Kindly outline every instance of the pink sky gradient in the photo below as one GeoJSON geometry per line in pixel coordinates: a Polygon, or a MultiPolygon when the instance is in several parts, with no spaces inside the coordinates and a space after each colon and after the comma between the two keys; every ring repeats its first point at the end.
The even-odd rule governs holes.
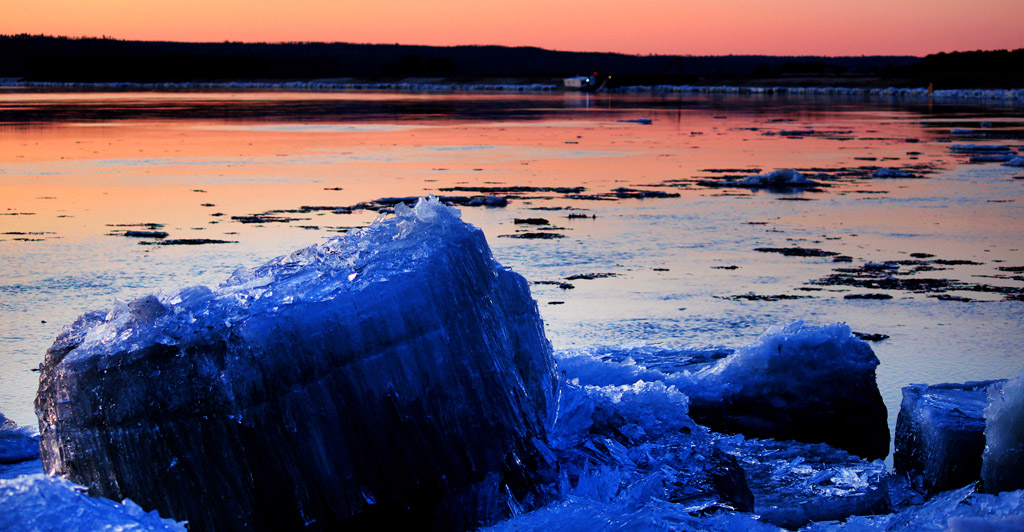
{"type": "Polygon", "coordinates": [[[0,17],[0,34],[24,33],[73,36],[105,36],[134,40],[209,41],[308,41],[442,45],[479,44],[521,45],[573,51],[606,51],[640,54],[719,55],[728,54],[807,55],[923,55],[942,51],[1008,49],[1024,48],[1024,1],[1020,0],[688,0],[639,0],[612,2],[601,0],[483,0],[472,4],[463,0],[373,0],[347,1],[313,0],[35,0],[28,2],[7,2],[0,17]]]}

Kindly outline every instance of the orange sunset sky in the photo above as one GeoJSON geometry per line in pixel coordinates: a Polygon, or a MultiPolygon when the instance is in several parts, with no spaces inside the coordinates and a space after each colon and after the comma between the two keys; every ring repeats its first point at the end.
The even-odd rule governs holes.
{"type": "Polygon", "coordinates": [[[9,1],[0,2],[0,34],[24,33],[72,36],[105,36],[133,40],[218,41],[309,41],[443,45],[475,44],[526,45],[560,50],[621,52],[634,54],[921,55],[943,51],[1024,48],[1024,0],[616,0],[485,0],[470,2],[463,0],[41,0],[9,1]]]}

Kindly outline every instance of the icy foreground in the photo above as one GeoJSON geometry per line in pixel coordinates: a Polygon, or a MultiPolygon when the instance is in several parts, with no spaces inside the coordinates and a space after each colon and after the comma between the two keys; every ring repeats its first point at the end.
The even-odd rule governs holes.
{"type": "Polygon", "coordinates": [[[215,290],[197,287],[142,297],[105,312],[86,313],[64,331],[46,355],[36,402],[44,470],[90,487],[90,493],[116,500],[128,498],[167,517],[189,521],[191,530],[327,529],[432,523],[438,529],[466,529],[507,516],[533,495],[546,433],[543,416],[552,402],[555,383],[552,354],[525,279],[494,262],[481,231],[461,221],[457,210],[423,199],[414,208],[396,207],[396,217],[235,274],[215,290]]]}
{"type": "MultiPolygon", "coordinates": [[[[799,322],[771,329],[755,342],[740,348],[669,349],[649,346],[593,348],[552,353],[525,280],[495,263],[480,231],[460,221],[457,211],[426,199],[412,209],[398,203],[396,217],[233,276],[215,290],[195,287],[118,304],[110,313],[89,312],[64,331],[46,356],[37,401],[44,467],[112,500],[86,497],[83,489],[58,478],[28,475],[0,482],[0,530],[63,530],[65,515],[81,515],[93,530],[177,530],[186,519],[190,530],[399,529],[469,530],[492,524],[498,530],[781,530],[1015,530],[1021,525],[1023,491],[984,495],[969,487],[924,499],[874,457],[886,456],[889,436],[874,374],[878,359],[844,324],[814,326],[799,322]]],[[[985,411],[986,424],[1004,444],[990,458],[999,470],[1013,465],[1003,460],[1019,443],[1024,382],[999,396],[1002,403],[985,411]]]]}

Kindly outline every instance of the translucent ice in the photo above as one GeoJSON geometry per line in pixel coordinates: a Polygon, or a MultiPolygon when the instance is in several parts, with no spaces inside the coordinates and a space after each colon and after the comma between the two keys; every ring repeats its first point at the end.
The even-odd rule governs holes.
{"type": "Polygon", "coordinates": [[[1007,382],[1000,388],[990,388],[988,392],[988,403],[984,410],[985,426],[985,447],[981,472],[984,491],[990,493],[998,493],[1003,491],[1024,489],[1024,369],[1017,376],[1007,382]]]}
{"type": "Polygon", "coordinates": [[[978,480],[982,463],[982,453],[985,447],[985,422],[982,412],[988,401],[987,389],[1003,381],[983,381],[960,384],[912,385],[903,388],[903,398],[897,421],[895,440],[894,467],[897,473],[907,476],[915,488],[929,495],[967,485],[978,480]]]}
{"type": "Polygon", "coordinates": [[[525,279],[494,262],[482,232],[459,220],[459,212],[428,198],[412,208],[396,204],[395,217],[234,274],[217,289],[198,287],[140,297],[106,312],[86,313],[64,331],[46,355],[36,402],[44,467],[113,500],[130,499],[203,530],[367,527],[431,523],[441,529],[467,529],[528,507],[544,464],[545,416],[553,400],[555,381],[551,349],[525,279]]]}
{"type": "Polygon", "coordinates": [[[754,511],[763,521],[787,528],[794,529],[813,521],[842,519],[852,515],[869,515],[889,512],[891,508],[887,489],[889,477],[883,462],[879,460],[869,462],[823,444],[813,444],[767,440],[740,440],[731,444],[723,442],[723,446],[738,456],[744,469],[755,500],[754,511]]]}

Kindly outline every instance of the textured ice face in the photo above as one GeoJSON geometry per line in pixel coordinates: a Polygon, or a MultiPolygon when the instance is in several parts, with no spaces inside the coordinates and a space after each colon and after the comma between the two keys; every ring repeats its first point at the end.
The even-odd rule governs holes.
{"type": "Polygon", "coordinates": [[[986,443],[983,457],[981,475],[984,492],[991,493],[1024,489],[1024,369],[1015,378],[1011,379],[1000,388],[993,387],[988,389],[988,405],[984,408],[985,427],[984,434],[986,443]]]}
{"type": "Polygon", "coordinates": [[[460,221],[458,211],[426,198],[412,208],[396,206],[396,216],[250,269],[239,270],[217,288],[194,287],[117,304],[112,311],[85,314],[64,332],[47,354],[37,398],[43,463],[49,473],[65,474],[97,493],[118,500],[129,497],[143,505],[209,529],[293,528],[315,520],[321,526],[364,526],[431,521],[443,527],[464,528],[504,516],[532,493],[544,459],[536,445],[546,438],[545,416],[554,394],[552,353],[525,279],[494,262],[481,231],[460,221]]]}
{"type": "Polygon", "coordinates": [[[1004,381],[981,381],[960,384],[912,385],[903,388],[903,398],[896,426],[894,465],[896,472],[907,476],[915,488],[927,495],[964,486],[979,480],[982,452],[985,446],[983,410],[988,401],[988,389],[994,386],[998,387],[1004,381]]]}

